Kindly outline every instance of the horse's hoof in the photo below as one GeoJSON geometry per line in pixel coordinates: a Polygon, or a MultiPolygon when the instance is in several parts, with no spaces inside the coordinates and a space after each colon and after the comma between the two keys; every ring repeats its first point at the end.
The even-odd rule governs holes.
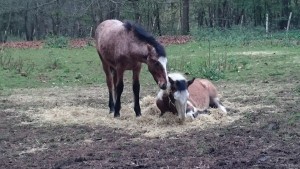
{"type": "Polygon", "coordinates": [[[140,113],[136,114],[136,117],[141,117],[142,115],[143,114],[140,113]]]}
{"type": "Polygon", "coordinates": [[[116,114],[115,112],[114,117],[115,118],[120,117],[120,114],[116,114]]]}

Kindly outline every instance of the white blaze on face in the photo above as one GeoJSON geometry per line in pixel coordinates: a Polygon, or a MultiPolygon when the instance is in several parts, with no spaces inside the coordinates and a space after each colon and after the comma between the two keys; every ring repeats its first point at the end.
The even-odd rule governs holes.
{"type": "Polygon", "coordinates": [[[174,93],[175,105],[179,115],[181,119],[184,119],[186,114],[187,100],[189,96],[189,94],[188,90],[183,90],[185,91],[178,91],[174,93]]]}
{"type": "MultiPolygon", "coordinates": [[[[186,116],[186,109],[189,96],[189,93],[187,89],[186,90],[178,91],[177,91],[174,93],[175,105],[178,112],[178,114],[182,120],[184,120],[186,116]]],[[[186,81],[186,78],[180,73],[169,73],[168,76],[174,81],[186,81]]],[[[168,87],[168,89],[170,85],[169,83],[168,87]]]]}
{"type": "Polygon", "coordinates": [[[167,58],[162,56],[160,56],[158,60],[160,62],[163,67],[165,71],[166,79],[168,82],[167,71],[167,67],[166,69],[167,63],[167,58]]]}

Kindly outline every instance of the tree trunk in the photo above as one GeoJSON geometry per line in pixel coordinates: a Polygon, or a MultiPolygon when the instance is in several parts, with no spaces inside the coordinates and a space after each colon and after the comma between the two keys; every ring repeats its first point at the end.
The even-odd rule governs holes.
{"type": "Polygon", "coordinates": [[[181,31],[183,35],[188,35],[190,30],[189,29],[189,0],[181,0],[183,1],[182,12],[183,10],[182,15],[182,19],[181,23],[182,21],[181,31]]]}
{"type": "Polygon", "coordinates": [[[154,13],[156,25],[157,27],[157,31],[160,37],[162,35],[161,31],[160,20],[160,13],[159,15],[160,11],[159,8],[159,4],[156,3],[155,5],[155,9],[154,13]]]}
{"type": "Polygon", "coordinates": [[[203,26],[204,20],[205,12],[203,8],[199,8],[197,12],[197,23],[198,27],[199,27],[203,26]]]}
{"type": "Polygon", "coordinates": [[[31,27],[32,25],[28,19],[29,11],[28,13],[29,9],[29,4],[27,1],[26,9],[24,13],[24,28],[27,42],[28,41],[32,41],[33,39],[32,35],[32,31],[33,29],[31,27]]]}
{"type": "Polygon", "coordinates": [[[134,14],[135,22],[140,23],[141,17],[141,15],[139,11],[138,0],[136,0],[132,2],[132,5],[134,10],[134,14]]]}

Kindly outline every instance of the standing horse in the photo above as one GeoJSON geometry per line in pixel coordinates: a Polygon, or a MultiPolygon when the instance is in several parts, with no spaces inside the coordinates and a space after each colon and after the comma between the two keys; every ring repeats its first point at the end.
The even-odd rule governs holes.
{"type": "Polygon", "coordinates": [[[186,116],[190,116],[192,118],[196,118],[198,114],[208,113],[206,112],[209,107],[217,108],[216,107],[220,108],[223,112],[227,112],[225,107],[221,104],[217,96],[217,92],[216,88],[209,80],[203,79],[197,79],[193,78],[192,80],[187,80],[182,74],[178,73],[168,73],[169,79],[169,83],[166,91],[160,90],[157,96],[156,104],[158,108],[159,108],[161,112],[161,117],[165,112],[169,111],[174,114],[178,114],[181,120],[184,121],[186,116]]]}
{"type": "Polygon", "coordinates": [[[98,25],[95,36],[96,40],[96,47],[106,76],[106,80],[109,92],[109,108],[111,113],[114,112],[114,117],[120,116],[121,103],[120,98],[124,88],[123,77],[125,70],[132,70],[133,74],[133,87],[132,85],[134,96],[134,110],[137,116],[141,116],[141,111],[139,101],[139,95],[140,89],[139,76],[141,69],[142,63],[147,63],[149,71],[158,85],[162,90],[166,89],[168,79],[167,78],[167,72],[166,68],[167,60],[164,48],[160,43],[156,41],[154,37],[147,32],[139,25],[129,22],[123,22],[116,20],[106,20],[98,25]]]}

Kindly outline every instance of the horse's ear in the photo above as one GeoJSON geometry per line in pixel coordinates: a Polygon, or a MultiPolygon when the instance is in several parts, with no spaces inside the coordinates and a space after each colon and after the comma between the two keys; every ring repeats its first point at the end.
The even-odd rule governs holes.
{"type": "Polygon", "coordinates": [[[174,84],[174,82],[172,78],[168,77],[170,83],[173,84],[174,84]]]}
{"type": "Polygon", "coordinates": [[[187,85],[188,87],[194,82],[195,78],[192,79],[187,82],[187,85]]]}
{"type": "Polygon", "coordinates": [[[154,53],[154,49],[151,45],[147,44],[148,56],[148,60],[149,58],[154,59],[155,54],[154,53]]]}
{"type": "Polygon", "coordinates": [[[151,45],[147,44],[147,49],[149,53],[151,53],[153,48],[152,47],[151,45]]]}

